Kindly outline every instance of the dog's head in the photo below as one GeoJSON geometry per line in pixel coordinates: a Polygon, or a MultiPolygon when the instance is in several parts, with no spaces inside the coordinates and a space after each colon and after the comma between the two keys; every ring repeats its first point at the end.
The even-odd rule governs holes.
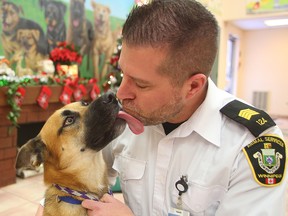
{"type": "Polygon", "coordinates": [[[81,28],[82,24],[84,23],[85,17],[85,4],[84,6],[85,0],[70,0],[70,15],[71,23],[74,29],[81,28]]]}
{"type": "Polygon", "coordinates": [[[3,2],[2,7],[2,24],[3,32],[8,33],[12,33],[16,28],[18,24],[20,19],[19,15],[22,13],[23,15],[23,11],[22,8],[13,3],[9,2],[3,2]]]}
{"type": "Polygon", "coordinates": [[[110,14],[111,12],[109,7],[95,2],[92,0],[91,3],[92,9],[93,7],[94,19],[94,23],[96,28],[101,28],[106,27],[105,25],[109,25],[107,27],[109,27],[110,29],[109,22],[110,18],[110,14]]]}
{"type": "Polygon", "coordinates": [[[48,1],[44,6],[45,12],[45,19],[47,26],[48,31],[50,31],[54,30],[57,25],[62,21],[63,23],[64,16],[66,12],[66,5],[61,2],[52,1],[48,1]]]}
{"type": "Polygon", "coordinates": [[[37,136],[29,141],[24,145],[20,149],[17,157],[16,166],[17,169],[24,168],[34,168],[43,163],[57,164],[59,170],[66,168],[67,163],[71,164],[71,161],[75,161],[76,155],[80,155],[75,163],[79,164],[77,160],[85,158],[93,152],[94,155],[102,149],[109,143],[123,132],[126,123],[131,124],[130,128],[137,127],[137,121],[127,114],[123,114],[123,111],[120,111],[120,106],[113,93],[108,93],[89,104],[82,102],[76,102],[69,104],[58,110],[50,116],[37,136]]]}
{"type": "Polygon", "coordinates": [[[40,37],[40,33],[39,30],[35,29],[19,29],[17,32],[17,40],[21,47],[24,51],[28,51],[32,49],[32,48],[36,49],[40,37]]]}

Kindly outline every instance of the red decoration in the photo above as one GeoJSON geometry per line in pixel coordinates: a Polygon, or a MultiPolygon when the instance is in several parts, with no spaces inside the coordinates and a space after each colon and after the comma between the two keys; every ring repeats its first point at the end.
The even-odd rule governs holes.
{"type": "Polygon", "coordinates": [[[95,100],[98,96],[100,93],[100,88],[95,84],[94,84],[90,92],[90,96],[92,100],[95,100]]]}
{"type": "Polygon", "coordinates": [[[82,61],[82,57],[75,48],[73,44],[71,45],[70,45],[65,42],[60,42],[59,45],[50,52],[50,59],[55,63],[65,64],[69,65],[72,63],[76,63],[80,64],[82,61]]]}
{"type": "Polygon", "coordinates": [[[40,93],[37,99],[37,101],[38,105],[44,109],[47,109],[48,107],[48,105],[49,99],[52,93],[50,88],[46,86],[42,86],[40,93]]]}
{"type": "Polygon", "coordinates": [[[26,91],[23,87],[18,87],[18,88],[17,90],[14,98],[15,102],[17,105],[18,106],[20,107],[22,105],[26,91]]]}
{"type": "Polygon", "coordinates": [[[60,101],[65,105],[71,103],[71,97],[73,93],[73,89],[72,89],[67,85],[65,85],[61,94],[59,98],[60,101]]]}
{"type": "Polygon", "coordinates": [[[97,83],[97,79],[93,78],[91,79],[90,79],[88,83],[91,84],[93,84],[93,86],[90,92],[90,96],[92,100],[95,100],[97,98],[101,91],[100,90],[100,89],[96,83],[97,83]]]}
{"type": "Polygon", "coordinates": [[[87,91],[84,85],[82,84],[81,84],[77,86],[74,91],[73,94],[75,101],[79,101],[83,99],[83,98],[87,93],[87,91]]]}
{"type": "Polygon", "coordinates": [[[110,63],[111,65],[115,67],[117,66],[119,60],[119,56],[113,56],[112,58],[111,56],[110,63]]]}

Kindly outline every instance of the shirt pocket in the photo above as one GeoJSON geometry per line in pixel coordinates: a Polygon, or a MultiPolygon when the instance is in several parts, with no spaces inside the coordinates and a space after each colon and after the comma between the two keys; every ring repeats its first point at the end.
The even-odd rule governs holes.
{"type": "MultiPolygon", "coordinates": [[[[192,216],[214,216],[217,209],[224,196],[226,193],[227,189],[224,187],[219,185],[207,186],[203,186],[195,183],[191,183],[189,182],[188,192],[182,194],[182,205],[183,209],[190,212],[192,216]]],[[[173,190],[173,201],[176,205],[178,197],[178,192],[175,188],[175,190],[173,190]]]]}
{"type": "Polygon", "coordinates": [[[116,155],[115,158],[114,162],[113,167],[119,174],[120,185],[122,190],[123,195],[125,202],[132,210],[135,215],[141,215],[141,203],[143,192],[144,186],[143,182],[143,178],[145,171],[146,165],[146,161],[143,161],[132,158],[125,155],[116,155]]]}

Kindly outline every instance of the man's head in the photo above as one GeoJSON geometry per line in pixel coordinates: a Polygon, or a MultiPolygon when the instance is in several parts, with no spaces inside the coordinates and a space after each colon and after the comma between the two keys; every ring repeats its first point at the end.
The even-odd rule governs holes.
{"type": "Polygon", "coordinates": [[[217,51],[217,46],[218,28],[217,23],[213,16],[200,4],[192,0],[154,0],[152,3],[133,9],[126,21],[123,27],[123,44],[119,64],[123,72],[123,79],[117,95],[122,102],[124,110],[133,115],[147,125],[159,124],[167,121],[175,123],[187,120],[204,100],[206,92],[206,82],[211,70],[217,51]]]}
{"type": "Polygon", "coordinates": [[[167,53],[166,57],[159,69],[159,73],[166,74],[172,78],[174,84],[182,85],[182,82],[192,75],[198,73],[202,73],[209,77],[217,52],[218,26],[217,22],[211,13],[201,4],[194,0],[154,0],[149,4],[134,8],[128,17],[123,27],[123,43],[132,46],[151,46],[155,48],[165,48],[167,53]]]}

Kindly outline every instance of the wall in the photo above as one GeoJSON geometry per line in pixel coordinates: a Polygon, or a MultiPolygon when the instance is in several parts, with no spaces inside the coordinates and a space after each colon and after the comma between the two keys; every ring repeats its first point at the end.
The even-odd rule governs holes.
{"type": "MultiPolygon", "coordinates": [[[[219,59],[218,77],[217,84],[219,88],[224,89],[226,85],[226,66],[227,46],[227,42],[229,38],[229,35],[232,35],[238,39],[237,47],[236,48],[237,51],[236,56],[237,61],[238,59],[237,68],[235,69],[240,70],[241,68],[241,64],[242,60],[241,58],[242,42],[244,36],[243,33],[245,32],[229,23],[230,22],[224,22],[221,27],[221,31],[220,40],[221,41],[220,46],[219,55],[221,56],[219,59]]],[[[236,83],[238,79],[239,78],[237,78],[236,83]]],[[[237,87],[237,82],[236,85],[237,87]]],[[[236,92],[237,94],[237,89],[236,92]]]]}
{"type": "Polygon", "coordinates": [[[287,15],[287,11],[283,11],[271,13],[267,13],[251,14],[247,14],[246,11],[246,7],[247,1],[245,0],[222,0],[222,6],[223,4],[222,11],[223,11],[222,15],[222,19],[226,21],[230,20],[247,19],[265,17],[273,17],[278,16],[287,15]]]}
{"type": "Polygon", "coordinates": [[[287,90],[288,81],[288,28],[282,29],[259,30],[255,31],[248,31],[244,33],[243,48],[242,55],[243,53],[243,70],[239,70],[238,91],[237,95],[251,103],[252,101],[252,91],[269,91],[268,100],[269,103],[267,111],[271,114],[278,115],[288,115],[288,94],[286,94],[287,90]]]}
{"type": "Polygon", "coordinates": [[[240,1],[222,0],[223,12],[219,20],[219,24],[221,27],[221,31],[219,57],[218,76],[217,83],[218,87],[224,89],[226,82],[225,72],[226,68],[226,56],[227,42],[230,33],[238,38],[237,54],[239,59],[237,67],[237,87],[235,95],[245,100],[251,104],[253,91],[269,91],[268,102],[268,113],[275,115],[288,115],[288,97],[285,93],[287,86],[288,66],[288,31],[287,27],[281,29],[259,30],[245,31],[233,26],[232,21],[237,20],[241,20],[254,19],[266,17],[280,17],[288,14],[288,11],[283,12],[259,14],[246,14],[246,1],[240,1]]]}

